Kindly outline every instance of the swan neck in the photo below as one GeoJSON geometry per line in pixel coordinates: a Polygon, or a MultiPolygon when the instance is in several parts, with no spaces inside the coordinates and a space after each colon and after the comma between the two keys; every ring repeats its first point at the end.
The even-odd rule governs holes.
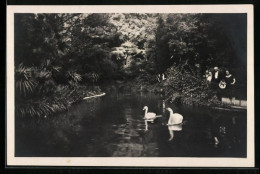
{"type": "Polygon", "coordinates": [[[148,109],[146,107],[145,111],[145,115],[148,113],[148,109]]]}

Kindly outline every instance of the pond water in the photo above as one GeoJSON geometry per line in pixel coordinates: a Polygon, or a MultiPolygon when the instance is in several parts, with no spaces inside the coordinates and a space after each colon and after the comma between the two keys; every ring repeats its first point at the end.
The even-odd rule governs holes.
{"type": "Polygon", "coordinates": [[[166,103],[166,107],[170,106],[174,111],[183,115],[186,124],[182,126],[182,130],[174,133],[174,139],[168,142],[169,132],[166,124],[169,117],[169,113],[163,109],[163,97],[152,93],[122,92],[113,91],[102,97],[83,101],[74,105],[65,113],[43,119],[16,119],[15,154],[18,157],[242,157],[246,157],[246,143],[247,137],[246,124],[246,111],[235,112],[235,111],[212,110],[208,109],[184,106],[178,106],[166,103]],[[163,117],[157,118],[154,123],[149,123],[149,130],[145,132],[145,126],[143,118],[144,115],[143,106],[149,106],[149,112],[154,112],[163,117]],[[216,146],[214,137],[218,138],[219,143],[216,146]]]}

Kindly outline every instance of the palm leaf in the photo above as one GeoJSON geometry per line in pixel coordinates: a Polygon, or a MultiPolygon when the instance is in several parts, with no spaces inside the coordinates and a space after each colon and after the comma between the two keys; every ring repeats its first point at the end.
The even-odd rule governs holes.
{"type": "Polygon", "coordinates": [[[34,90],[37,84],[33,78],[32,77],[32,68],[26,67],[23,64],[19,64],[17,68],[16,69],[15,73],[16,87],[16,91],[19,95],[26,96],[31,93],[33,93],[34,90]]]}

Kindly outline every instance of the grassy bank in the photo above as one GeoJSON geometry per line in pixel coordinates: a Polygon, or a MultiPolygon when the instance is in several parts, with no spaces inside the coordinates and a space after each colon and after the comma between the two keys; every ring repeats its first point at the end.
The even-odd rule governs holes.
{"type": "Polygon", "coordinates": [[[42,97],[37,97],[36,94],[34,98],[19,100],[17,99],[15,110],[16,112],[16,116],[21,117],[46,117],[51,116],[57,113],[65,111],[73,104],[83,100],[84,97],[90,97],[88,96],[98,95],[102,93],[101,89],[97,86],[92,87],[84,85],[78,85],[73,87],[59,85],[55,91],[50,95],[42,97]]]}

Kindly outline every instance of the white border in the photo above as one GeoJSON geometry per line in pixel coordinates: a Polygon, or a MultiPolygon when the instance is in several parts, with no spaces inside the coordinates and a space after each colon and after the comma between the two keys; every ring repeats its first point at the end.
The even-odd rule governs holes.
{"type": "Polygon", "coordinates": [[[45,166],[124,166],[175,167],[254,167],[254,115],[254,67],[253,22],[253,5],[175,5],[128,5],[114,5],[104,6],[86,5],[84,6],[7,6],[7,71],[7,143],[7,165],[45,166]],[[14,157],[14,76],[14,13],[75,13],[80,13],[247,13],[247,78],[247,158],[198,158],[176,157],[159,157],[148,158],[138,157],[114,157],[100,158],[90,157],[79,158],[77,157],[49,157],[14,157]]]}

